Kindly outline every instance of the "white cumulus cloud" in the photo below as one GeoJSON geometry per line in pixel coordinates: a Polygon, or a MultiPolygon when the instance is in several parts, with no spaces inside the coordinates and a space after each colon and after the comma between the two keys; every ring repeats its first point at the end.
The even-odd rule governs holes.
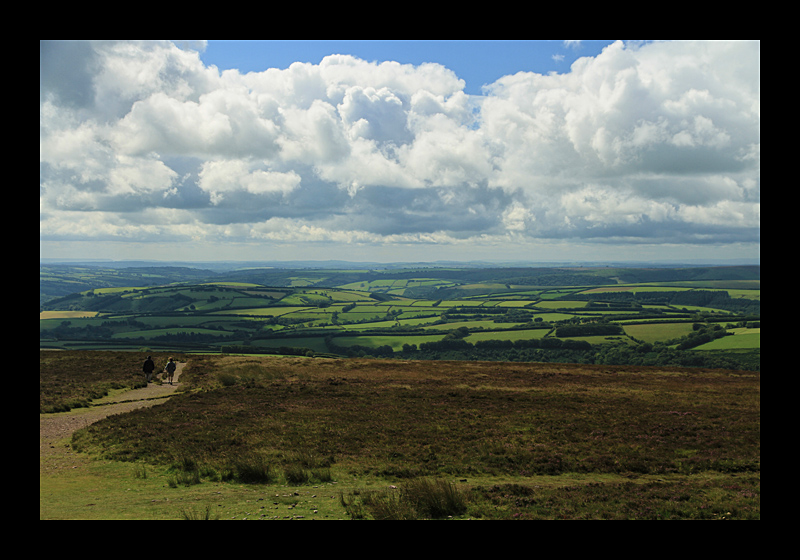
{"type": "Polygon", "coordinates": [[[423,243],[427,240],[581,239],[697,243],[759,243],[760,233],[760,44],[756,42],[660,42],[641,44],[613,43],[597,56],[581,58],[562,74],[522,72],[500,78],[478,98],[464,94],[465,82],[444,65],[365,61],[346,54],[331,54],[316,64],[302,63],[245,74],[204,65],[197,51],[171,42],[47,42],[40,43],[40,236],[46,240],[97,238],[140,241],[152,239],[152,216],[178,215],[171,236],[233,242],[316,239],[347,243],[423,243]]]}

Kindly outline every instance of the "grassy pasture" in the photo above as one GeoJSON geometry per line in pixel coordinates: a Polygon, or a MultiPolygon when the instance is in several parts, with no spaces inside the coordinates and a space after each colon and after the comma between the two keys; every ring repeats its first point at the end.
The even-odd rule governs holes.
{"type": "Polygon", "coordinates": [[[744,350],[760,348],[760,329],[743,329],[745,333],[737,333],[732,336],[728,336],[718,339],[712,341],[697,347],[696,350],[744,350]],[[749,330],[759,332],[745,332],[749,330]]]}
{"type": "Polygon", "coordinates": [[[294,305],[301,306],[306,306],[310,305],[313,306],[326,305],[330,303],[330,299],[323,295],[311,292],[299,292],[285,296],[280,300],[280,304],[290,306],[294,305]]]}
{"type": "Polygon", "coordinates": [[[515,290],[510,292],[505,291],[488,294],[469,296],[469,299],[497,299],[499,298],[505,301],[521,300],[538,300],[541,293],[545,291],[541,289],[526,289],[528,286],[510,286],[515,290]]]}
{"type": "MultiPolygon", "coordinates": [[[[103,510],[155,518],[180,517],[190,506],[198,511],[210,506],[228,518],[281,518],[293,507],[309,518],[422,518],[447,517],[481,519],[760,519],[760,374],[696,369],[471,362],[401,362],[386,360],[325,360],[321,359],[191,356],[181,379],[186,391],[155,407],[109,417],[76,433],[71,446],[94,460],[94,487],[109,490],[92,496],[92,509],[62,489],[59,502],[76,504],[70,514],[101,516],[103,510]],[[448,491],[454,508],[444,513],[423,506],[411,489],[431,483],[448,491]],[[116,488],[128,488],[128,501],[119,500],[116,488]]],[[[40,476],[40,511],[51,511],[46,492],[72,472],[40,476]]]]}
{"type": "Polygon", "coordinates": [[[548,333],[548,329],[526,329],[522,330],[495,331],[483,332],[473,332],[464,339],[471,343],[484,340],[508,340],[513,341],[520,340],[541,339],[548,333]]]}
{"type": "MultiPolygon", "coordinates": [[[[461,307],[473,306],[477,307],[481,306],[485,303],[481,300],[477,300],[465,299],[463,300],[443,300],[437,303],[436,308],[461,307]]],[[[438,302],[432,301],[426,302],[429,307],[438,302]]]]}
{"type": "Polygon", "coordinates": [[[497,303],[497,306],[502,307],[523,307],[535,304],[537,300],[523,299],[516,300],[515,298],[511,300],[503,300],[497,303]]]}
{"type": "Polygon", "coordinates": [[[748,289],[728,289],[727,291],[732,298],[740,298],[756,300],[760,301],[760,290],[748,289]]]}
{"type": "Polygon", "coordinates": [[[315,308],[309,307],[287,307],[278,306],[274,307],[264,307],[244,308],[227,311],[217,311],[212,314],[219,315],[245,315],[266,316],[272,316],[277,317],[293,313],[303,312],[315,308]]]}
{"type": "Polygon", "coordinates": [[[636,344],[633,341],[626,337],[618,335],[598,335],[596,336],[582,336],[564,337],[561,339],[565,340],[582,341],[587,342],[592,345],[598,345],[612,343],[632,346],[636,344]]]}
{"type": "Polygon", "coordinates": [[[546,322],[552,322],[568,320],[577,316],[573,314],[561,313],[549,313],[545,312],[543,313],[537,313],[536,316],[542,318],[546,322]]]}
{"type": "Polygon", "coordinates": [[[143,287],[111,287],[107,288],[96,288],[92,290],[89,290],[89,292],[93,292],[100,295],[113,294],[117,293],[121,294],[125,297],[135,296],[137,292],[147,290],[153,288],[143,287]]]}
{"type": "Polygon", "coordinates": [[[542,291],[539,295],[540,298],[544,300],[550,300],[561,297],[567,295],[581,292],[584,288],[565,288],[563,289],[553,289],[542,291]]]}
{"type": "Polygon", "coordinates": [[[382,292],[395,293],[401,296],[407,288],[430,287],[445,287],[454,286],[455,283],[436,279],[420,277],[412,279],[383,279],[367,281],[359,281],[337,286],[342,289],[355,290],[365,292],[382,292]]]}
{"type": "Polygon", "coordinates": [[[421,328],[428,330],[454,330],[462,327],[466,327],[472,329],[482,328],[489,329],[497,328],[499,325],[490,320],[467,320],[463,321],[449,322],[445,324],[428,325],[421,328]]]}
{"type": "Polygon", "coordinates": [[[398,326],[396,325],[405,326],[418,327],[425,328],[426,324],[437,320],[439,317],[425,318],[404,318],[401,315],[397,320],[374,321],[361,324],[353,323],[343,325],[341,328],[351,331],[375,330],[377,328],[384,328],[388,329],[398,326]]]}
{"type": "Polygon", "coordinates": [[[82,318],[90,318],[97,317],[100,313],[91,311],[42,311],[40,314],[40,325],[42,320],[53,320],[58,319],[60,320],[82,318]]]}
{"type": "Polygon", "coordinates": [[[557,301],[541,301],[535,304],[537,308],[548,309],[576,309],[585,308],[589,302],[583,301],[563,301],[559,300],[557,301]]]}
{"type": "Polygon", "coordinates": [[[674,339],[691,333],[693,328],[691,323],[653,323],[651,324],[645,324],[623,325],[624,331],[629,335],[639,340],[650,343],[674,339]]]}
{"type": "Polygon", "coordinates": [[[368,301],[370,300],[369,295],[363,292],[344,290],[326,290],[325,293],[335,301],[340,302],[349,302],[368,301]]]}
{"type": "Polygon", "coordinates": [[[382,335],[370,335],[368,336],[343,336],[334,338],[336,345],[345,347],[357,345],[374,348],[386,345],[391,346],[394,351],[400,351],[404,344],[411,344],[418,345],[425,342],[430,342],[442,340],[442,335],[407,335],[402,336],[382,335]]]}
{"type": "Polygon", "coordinates": [[[291,278],[290,287],[302,287],[311,286],[319,280],[318,278],[309,278],[295,277],[291,278]]]}
{"type": "Polygon", "coordinates": [[[623,286],[607,286],[589,289],[578,293],[585,294],[616,292],[630,292],[634,293],[639,292],[659,292],[688,291],[693,288],[679,287],[668,287],[648,285],[625,285],[623,286]]]}
{"type": "Polygon", "coordinates": [[[733,312],[728,311],[720,309],[713,308],[700,306],[686,305],[675,306],[678,309],[684,311],[699,313],[714,314],[720,314],[718,313],[727,314],[733,314],[733,312]]]}

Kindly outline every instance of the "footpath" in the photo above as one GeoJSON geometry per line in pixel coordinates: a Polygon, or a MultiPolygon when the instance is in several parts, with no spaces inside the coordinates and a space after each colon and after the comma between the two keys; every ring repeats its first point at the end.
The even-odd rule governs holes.
{"type": "MultiPolygon", "coordinates": [[[[75,458],[69,446],[69,439],[73,432],[108,416],[158,404],[173,394],[180,385],[180,376],[185,364],[177,363],[172,386],[166,382],[163,384],[151,383],[146,387],[123,392],[94,401],[91,407],[76,409],[65,413],[40,414],[40,473],[70,467],[74,462],[75,458]]],[[[165,378],[167,374],[158,374],[165,378]]]]}

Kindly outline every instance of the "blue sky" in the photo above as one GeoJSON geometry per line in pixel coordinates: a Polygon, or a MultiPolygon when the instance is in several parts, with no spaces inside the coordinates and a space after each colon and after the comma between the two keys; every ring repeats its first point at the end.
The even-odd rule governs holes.
{"type": "Polygon", "coordinates": [[[440,260],[609,261],[760,259],[760,41],[165,41],[40,41],[40,257],[182,260],[269,260],[436,261],[440,260]]]}
{"type": "Polygon", "coordinates": [[[569,71],[570,65],[579,57],[594,57],[614,40],[410,40],[374,41],[360,40],[318,41],[254,40],[248,41],[226,40],[209,40],[200,58],[207,64],[214,64],[221,70],[236,69],[242,72],[260,72],[269,68],[285,69],[295,62],[319,63],[324,57],[333,54],[349,54],[367,61],[396,61],[401,63],[417,65],[427,62],[439,63],[454,71],[466,83],[464,92],[473,95],[480,95],[482,85],[494,83],[500,77],[522,71],[544,74],[555,72],[561,73],[569,71]]]}

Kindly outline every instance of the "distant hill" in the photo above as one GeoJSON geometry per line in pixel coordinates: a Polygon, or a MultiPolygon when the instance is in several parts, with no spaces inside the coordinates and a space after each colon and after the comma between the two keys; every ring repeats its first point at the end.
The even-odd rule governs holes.
{"type": "Polygon", "coordinates": [[[760,280],[760,265],[753,266],[696,267],[686,268],[631,268],[621,269],[619,277],[622,282],[629,283],[656,282],[668,282],[714,280],[760,280]]]}
{"type": "Polygon", "coordinates": [[[163,285],[178,282],[201,282],[214,277],[217,274],[209,270],[186,267],[129,267],[83,266],[56,264],[52,265],[40,265],[40,305],[52,299],[99,288],[139,287],[163,285]]]}
{"type": "MultiPolygon", "coordinates": [[[[251,267],[229,270],[215,270],[185,266],[121,266],[106,263],[99,265],[40,264],[40,305],[73,294],[101,288],[146,287],[213,282],[242,282],[274,287],[332,287],[356,283],[423,278],[447,282],[453,290],[456,286],[476,284],[531,286],[598,286],[622,283],[701,281],[720,280],[760,280],[760,265],[750,266],[659,268],[563,267],[452,267],[410,266],[403,268],[285,268],[251,267]]],[[[418,287],[414,297],[434,297],[438,299],[455,295],[441,290],[441,286],[418,287]]],[[[484,288],[476,287],[475,294],[484,288]]]]}

